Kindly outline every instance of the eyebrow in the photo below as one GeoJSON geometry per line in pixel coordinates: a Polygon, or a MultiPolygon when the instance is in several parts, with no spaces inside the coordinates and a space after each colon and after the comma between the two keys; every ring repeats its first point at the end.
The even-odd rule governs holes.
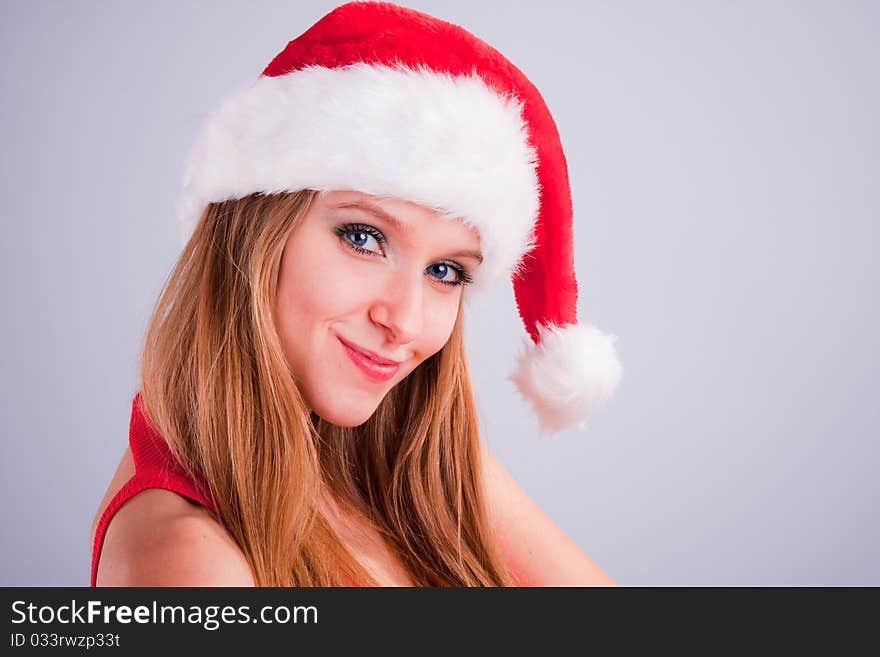
{"type": "MultiPolygon", "coordinates": [[[[391,225],[401,232],[409,232],[410,226],[406,225],[395,217],[379,207],[364,201],[352,201],[338,204],[332,207],[339,209],[358,209],[363,210],[377,217],[391,225]]],[[[449,255],[452,257],[470,257],[476,259],[479,263],[483,263],[483,256],[480,252],[471,250],[463,250],[449,255]]]]}

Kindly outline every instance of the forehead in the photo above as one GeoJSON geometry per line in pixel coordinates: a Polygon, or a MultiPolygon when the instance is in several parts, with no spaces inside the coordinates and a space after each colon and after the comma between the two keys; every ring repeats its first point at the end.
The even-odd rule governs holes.
{"type": "Polygon", "coordinates": [[[339,210],[363,213],[377,218],[402,233],[411,234],[417,229],[421,231],[430,231],[431,236],[441,239],[451,239],[477,249],[479,245],[479,232],[461,219],[443,219],[441,210],[425,206],[415,202],[387,196],[370,195],[362,192],[333,190],[321,192],[318,196],[318,204],[329,210],[339,210]]]}

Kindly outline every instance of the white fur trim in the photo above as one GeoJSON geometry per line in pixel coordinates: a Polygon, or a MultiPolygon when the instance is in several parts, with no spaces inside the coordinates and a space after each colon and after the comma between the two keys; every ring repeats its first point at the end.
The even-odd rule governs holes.
{"type": "Polygon", "coordinates": [[[260,192],[271,193],[309,188],[321,191],[350,190],[413,201],[444,212],[444,218],[459,218],[479,230],[484,261],[476,277],[482,287],[514,272],[523,256],[533,245],[533,227],[540,207],[535,151],[530,147],[520,100],[499,96],[477,76],[453,77],[424,68],[414,69],[360,63],[338,68],[311,66],[277,77],[260,77],[254,84],[227,96],[205,123],[186,161],[183,188],[177,205],[183,240],[188,239],[207,204],[260,192]]]}
{"type": "Polygon", "coordinates": [[[538,325],[540,343],[534,344],[529,338],[518,358],[517,367],[510,377],[524,397],[532,403],[538,416],[542,431],[552,434],[577,423],[584,428],[586,418],[603,407],[612,396],[622,376],[622,369],[614,345],[618,336],[603,333],[593,326],[577,324],[562,327],[538,325]]]}

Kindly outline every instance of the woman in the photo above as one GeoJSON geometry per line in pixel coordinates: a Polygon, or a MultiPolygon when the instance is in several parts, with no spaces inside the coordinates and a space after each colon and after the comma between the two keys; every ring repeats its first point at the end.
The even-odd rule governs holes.
{"type": "Polygon", "coordinates": [[[536,88],[497,51],[457,26],[392,4],[368,2],[343,4],[285,47],[255,84],[228,97],[206,124],[190,155],[179,210],[187,242],[150,321],[142,356],[141,391],[133,400],[130,445],[98,511],[93,532],[92,584],[136,586],[418,585],[435,586],[583,585],[615,583],[533,504],[480,442],[461,334],[465,299],[503,277],[512,277],[523,322],[535,344],[521,354],[513,380],[538,413],[542,429],[553,432],[581,421],[609,398],[622,375],[611,337],[577,323],[570,198],[565,163],[555,126],[536,88]]]}

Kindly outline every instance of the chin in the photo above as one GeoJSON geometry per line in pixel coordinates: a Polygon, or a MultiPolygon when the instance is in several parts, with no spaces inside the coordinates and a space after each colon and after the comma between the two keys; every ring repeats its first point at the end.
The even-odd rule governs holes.
{"type": "Polygon", "coordinates": [[[351,428],[359,426],[365,423],[372,416],[375,409],[373,411],[364,414],[356,415],[349,413],[335,415],[331,413],[317,413],[317,415],[327,422],[336,426],[346,428],[351,428]]]}
{"type": "Polygon", "coordinates": [[[371,417],[373,413],[369,413],[356,416],[350,413],[335,415],[331,413],[317,413],[323,420],[333,425],[345,428],[351,428],[359,426],[363,424],[371,417]]]}
{"type": "Polygon", "coordinates": [[[365,423],[374,413],[385,396],[367,399],[358,396],[349,396],[331,393],[328,398],[319,399],[310,405],[314,413],[325,421],[337,426],[348,428],[359,426],[365,423]]]}

